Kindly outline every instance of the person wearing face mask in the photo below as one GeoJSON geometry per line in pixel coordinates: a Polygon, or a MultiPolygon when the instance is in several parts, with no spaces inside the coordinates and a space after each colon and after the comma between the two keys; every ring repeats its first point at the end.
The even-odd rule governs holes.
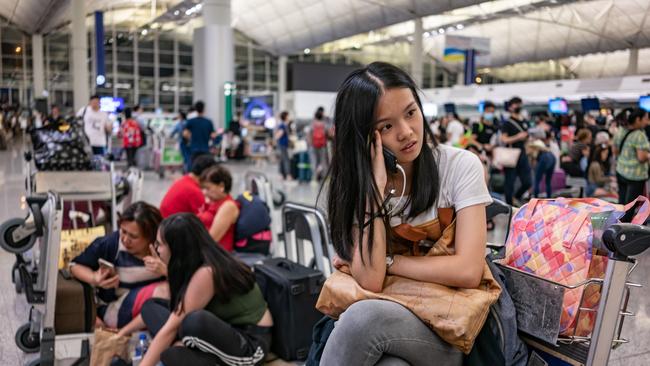
{"type": "Polygon", "coordinates": [[[529,122],[522,116],[522,100],[518,97],[513,97],[508,104],[508,109],[510,113],[510,117],[501,127],[502,133],[501,138],[501,142],[507,146],[520,149],[521,151],[517,165],[513,168],[504,168],[505,174],[505,183],[504,187],[506,202],[511,205],[513,204],[513,197],[520,201],[525,192],[529,190],[531,186],[531,167],[525,150],[525,146],[528,139],[529,122]],[[518,191],[514,192],[515,183],[517,178],[520,179],[521,185],[518,191]]]}
{"type": "Polygon", "coordinates": [[[481,149],[489,152],[493,149],[490,143],[492,137],[497,130],[495,122],[495,105],[490,101],[484,101],[484,111],[478,123],[474,124],[472,128],[472,135],[476,145],[481,149]]]}

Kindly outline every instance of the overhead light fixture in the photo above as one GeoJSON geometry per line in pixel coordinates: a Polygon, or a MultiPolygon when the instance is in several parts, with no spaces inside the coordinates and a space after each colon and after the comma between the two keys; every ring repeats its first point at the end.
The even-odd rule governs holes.
{"type": "Polygon", "coordinates": [[[147,35],[148,31],[147,29],[144,29],[141,31],[141,35],[145,36],[147,35]]]}
{"type": "Polygon", "coordinates": [[[20,53],[22,51],[22,47],[21,46],[17,46],[15,50],[16,53],[20,53]]]}
{"type": "Polygon", "coordinates": [[[481,84],[483,80],[482,79],[480,76],[476,76],[475,78],[475,82],[478,84],[481,84]]]}
{"type": "Polygon", "coordinates": [[[305,48],[304,50],[304,54],[310,54],[311,50],[309,48],[305,48]]]}
{"type": "Polygon", "coordinates": [[[410,42],[412,42],[414,39],[414,37],[412,36],[407,36],[407,40],[410,42]]]}
{"type": "Polygon", "coordinates": [[[449,27],[447,27],[446,31],[449,32],[453,32],[455,29],[455,27],[451,26],[449,27]]]}
{"type": "Polygon", "coordinates": [[[428,32],[424,32],[423,35],[426,39],[427,38],[431,36],[430,32],[426,31],[428,32]]]}
{"type": "Polygon", "coordinates": [[[181,11],[177,10],[173,12],[174,16],[177,16],[181,13],[179,12],[181,11]]]}
{"type": "Polygon", "coordinates": [[[445,29],[443,28],[439,28],[438,31],[439,34],[443,34],[445,33],[445,29]]]}
{"type": "Polygon", "coordinates": [[[456,29],[461,30],[465,27],[464,26],[463,24],[457,24],[456,27],[456,29]]]}

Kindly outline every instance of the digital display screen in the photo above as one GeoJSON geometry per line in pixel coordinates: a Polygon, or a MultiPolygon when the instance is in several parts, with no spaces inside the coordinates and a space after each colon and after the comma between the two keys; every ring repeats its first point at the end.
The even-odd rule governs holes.
{"type": "Polygon", "coordinates": [[[444,104],[444,110],[446,114],[452,114],[456,113],[456,107],[454,103],[448,103],[444,104]]]}
{"type": "Polygon", "coordinates": [[[478,110],[479,114],[483,114],[484,112],[485,101],[480,101],[482,102],[479,102],[478,106],[478,110]]]}
{"type": "Polygon", "coordinates": [[[650,112],[650,95],[646,96],[644,96],[640,97],[639,102],[639,107],[644,110],[650,112]]]}
{"type": "Polygon", "coordinates": [[[558,114],[560,115],[569,113],[568,112],[568,105],[566,100],[562,98],[556,98],[549,100],[549,109],[550,113],[554,114],[558,114]]]}
{"type": "Polygon", "coordinates": [[[124,102],[123,98],[105,97],[100,97],[100,110],[104,112],[111,113],[116,113],[124,109],[124,102]]]}
{"type": "Polygon", "coordinates": [[[244,107],[243,118],[256,125],[263,125],[268,118],[273,117],[273,95],[265,95],[263,96],[246,97],[242,100],[244,107]]]}
{"type": "Polygon", "coordinates": [[[583,113],[586,113],[590,111],[598,111],[600,108],[599,98],[584,98],[582,99],[581,100],[581,104],[583,113]]]}

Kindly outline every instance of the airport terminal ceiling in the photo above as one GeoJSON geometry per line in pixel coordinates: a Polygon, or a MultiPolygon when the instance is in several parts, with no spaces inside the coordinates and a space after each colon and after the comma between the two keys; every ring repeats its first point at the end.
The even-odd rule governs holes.
{"type": "MultiPolygon", "coordinates": [[[[563,66],[581,77],[604,76],[620,73],[612,71],[627,63],[626,50],[638,48],[644,56],[650,44],[650,27],[647,20],[650,9],[650,0],[501,0],[489,1],[453,0],[438,1],[416,0],[231,0],[232,26],[251,39],[260,47],[276,55],[287,55],[301,53],[309,47],[313,53],[347,52],[362,49],[372,55],[374,46],[412,43],[413,23],[409,20],[422,17],[424,32],[424,49],[432,58],[439,59],[445,33],[490,38],[490,63],[479,67],[499,67],[524,62],[559,60],[563,66]],[[593,66],[591,61],[605,61],[593,66]]],[[[87,13],[97,10],[114,11],[105,18],[133,29],[155,25],[189,35],[200,17],[200,8],[187,16],[188,11],[202,2],[195,0],[86,0],[87,13]],[[188,28],[178,26],[192,22],[188,28]]],[[[0,4],[0,16],[27,33],[46,33],[67,24],[70,0],[2,0],[0,4]]],[[[650,68],[644,57],[639,57],[639,73],[650,68]]],[[[408,52],[401,52],[404,58],[409,58],[408,52]]]]}

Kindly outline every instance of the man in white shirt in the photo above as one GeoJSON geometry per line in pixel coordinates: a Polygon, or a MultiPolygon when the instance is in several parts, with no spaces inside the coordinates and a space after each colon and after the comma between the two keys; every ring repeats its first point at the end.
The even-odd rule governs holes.
{"type": "Polygon", "coordinates": [[[112,130],[112,123],[109,118],[107,113],[100,111],[100,98],[96,95],[90,96],[89,104],[77,112],[77,116],[82,118],[84,131],[88,138],[94,155],[106,155],[107,139],[110,135],[112,130]]]}
{"type": "Polygon", "coordinates": [[[461,138],[465,132],[464,126],[458,119],[455,115],[450,121],[446,129],[447,137],[448,137],[447,142],[448,145],[455,146],[459,143],[461,138]]]}

